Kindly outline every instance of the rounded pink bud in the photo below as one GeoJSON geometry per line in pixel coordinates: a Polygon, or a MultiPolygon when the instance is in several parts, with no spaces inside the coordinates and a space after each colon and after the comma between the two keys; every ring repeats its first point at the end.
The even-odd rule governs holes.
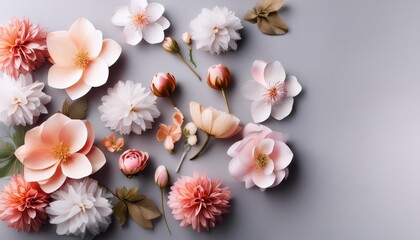
{"type": "Polygon", "coordinates": [[[207,77],[207,81],[208,85],[214,89],[218,90],[225,89],[229,84],[231,80],[231,77],[229,69],[225,65],[221,64],[211,66],[208,70],[207,77]]]}
{"type": "Polygon", "coordinates": [[[120,156],[118,165],[120,169],[127,177],[131,177],[138,174],[146,167],[149,157],[148,153],[138,150],[134,149],[130,149],[128,150],[127,150],[120,156]]]}
{"type": "Polygon", "coordinates": [[[170,37],[166,37],[163,42],[162,45],[165,50],[171,53],[179,53],[179,47],[177,42],[174,38],[170,37]]]}
{"type": "Polygon", "coordinates": [[[165,166],[163,165],[159,165],[156,170],[155,173],[155,181],[156,185],[160,187],[161,188],[165,188],[167,185],[169,181],[169,174],[165,166]]]}
{"type": "Polygon", "coordinates": [[[188,32],[184,32],[182,35],[182,40],[183,40],[185,44],[190,45],[192,41],[191,38],[191,34],[188,32]]]}
{"type": "Polygon", "coordinates": [[[173,93],[176,87],[176,80],[174,76],[172,74],[168,73],[157,73],[159,74],[155,75],[151,81],[151,90],[154,95],[158,97],[166,97],[173,93]]]}

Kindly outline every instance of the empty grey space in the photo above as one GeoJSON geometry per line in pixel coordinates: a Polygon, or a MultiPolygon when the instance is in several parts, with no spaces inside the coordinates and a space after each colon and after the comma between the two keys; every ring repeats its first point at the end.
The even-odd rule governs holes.
{"type": "MultiPolygon", "coordinates": [[[[155,138],[157,126],[141,135],[132,134],[125,138],[128,147],[146,150],[151,156],[149,165],[140,176],[129,179],[120,173],[117,164],[119,154],[106,153],[108,163],[93,177],[110,188],[136,186],[160,206],[160,193],[153,180],[154,169],[160,164],[167,165],[173,181],[182,175],[193,175],[195,170],[212,178],[220,178],[225,186],[230,187],[233,196],[231,214],[225,216],[222,223],[209,232],[197,233],[190,228],[181,228],[166,207],[169,225],[174,236],[169,236],[162,219],[156,220],[154,230],[144,230],[132,221],[121,228],[114,218],[108,231],[96,239],[172,239],[176,240],[195,239],[258,239],[323,240],[420,239],[420,154],[419,150],[420,122],[420,1],[356,0],[349,1],[323,0],[289,0],[280,12],[291,31],[283,36],[266,36],[259,32],[256,25],[243,21],[242,39],[236,52],[214,55],[194,50],[198,73],[204,77],[209,66],[218,62],[228,65],[233,75],[233,83],[227,91],[233,112],[245,124],[252,121],[249,108],[250,102],[243,97],[240,89],[244,82],[251,79],[251,68],[254,60],[281,61],[288,74],[296,76],[303,87],[302,93],[296,97],[292,115],[281,121],[270,119],[262,124],[289,135],[288,143],[295,155],[288,179],[277,187],[263,192],[258,189],[245,189],[244,184],[234,179],[228,172],[229,158],[225,152],[240,136],[231,139],[211,141],[206,152],[195,161],[185,161],[179,175],[174,171],[180,157],[182,146],[178,144],[175,154],[169,155],[155,138]]],[[[108,82],[104,86],[92,89],[88,95],[88,120],[94,124],[97,146],[101,138],[111,133],[100,120],[98,109],[102,95],[119,80],[134,80],[148,86],[151,79],[157,72],[170,72],[178,79],[178,85],[174,98],[189,121],[188,103],[192,100],[224,110],[225,106],[220,92],[213,90],[204,82],[199,82],[179,59],[163,50],[160,44],[152,45],[143,42],[136,47],[124,43],[122,28],[113,25],[110,20],[115,7],[128,4],[128,0],[71,0],[26,0],[12,1],[0,0],[1,6],[0,23],[5,23],[12,17],[26,16],[49,31],[66,30],[80,17],[88,18],[104,36],[118,41],[123,49],[120,59],[111,67],[108,82]]],[[[189,23],[205,7],[226,6],[241,18],[258,1],[242,0],[156,0],[166,7],[164,15],[172,22],[166,35],[175,37],[180,41],[181,34],[189,29],[189,23]]],[[[78,239],[70,236],[56,236],[54,225],[44,225],[39,233],[24,233],[8,228],[6,222],[0,222],[1,239],[78,239]]],[[[48,106],[49,115],[59,110],[66,95],[64,91],[46,87],[45,91],[54,98],[48,106]]],[[[163,115],[156,122],[170,123],[173,110],[167,99],[158,99],[157,104],[163,115]]],[[[34,73],[35,79],[47,83],[48,63],[34,73]]],[[[185,55],[186,45],[181,44],[185,55]]],[[[2,179],[0,185],[9,181],[2,179]]]]}

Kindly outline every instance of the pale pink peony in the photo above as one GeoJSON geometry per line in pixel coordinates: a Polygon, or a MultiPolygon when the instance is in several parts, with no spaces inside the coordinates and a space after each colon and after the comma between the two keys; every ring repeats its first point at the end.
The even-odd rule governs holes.
{"type": "Polygon", "coordinates": [[[139,150],[133,149],[128,149],[120,156],[118,165],[123,174],[124,174],[128,177],[131,177],[140,173],[147,165],[149,157],[148,153],[139,150]]]}
{"type": "Polygon", "coordinates": [[[250,188],[256,185],[262,190],[268,188],[277,186],[281,181],[287,177],[288,173],[288,169],[287,168],[293,158],[293,154],[289,147],[284,143],[285,139],[285,136],[278,132],[273,131],[266,126],[250,123],[245,126],[243,133],[244,139],[235,143],[228,149],[228,155],[232,157],[229,166],[229,171],[236,179],[245,182],[245,188],[250,188]]]}
{"type": "Polygon", "coordinates": [[[24,165],[24,176],[26,181],[31,182],[38,182],[43,190],[48,193],[54,192],[65,183],[66,178],[79,179],[91,175],[102,167],[106,162],[105,157],[101,150],[93,145],[95,136],[93,126],[87,121],[77,120],[73,120],[60,113],[56,113],[43,123],[27,132],[25,136],[25,144],[21,146],[16,150],[15,155],[24,165]]]}
{"type": "Polygon", "coordinates": [[[50,87],[61,89],[65,89],[71,99],[77,99],[83,96],[93,87],[99,87],[106,83],[108,78],[109,72],[108,68],[116,62],[120,55],[122,50],[119,44],[113,40],[109,39],[103,40],[102,31],[96,30],[91,22],[84,18],[80,18],[70,27],[69,31],[57,31],[49,33],[47,37],[47,42],[48,50],[55,64],[50,69],[48,75],[48,83],[50,87]]]}
{"type": "Polygon", "coordinates": [[[213,181],[205,175],[201,176],[196,172],[195,172],[193,177],[183,176],[174,183],[168,197],[169,198],[168,205],[172,210],[175,219],[181,220],[180,227],[186,227],[191,225],[193,229],[199,232],[204,229],[209,230],[215,226],[216,222],[221,222],[223,214],[229,213],[231,193],[228,187],[220,187],[222,181],[218,180],[213,181]]]}
{"type": "Polygon", "coordinates": [[[46,41],[47,31],[38,25],[33,25],[28,18],[12,18],[6,25],[0,26],[0,70],[15,79],[17,79],[20,74],[30,73],[42,65],[49,55],[47,50],[46,41]]]}
{"type": "Polygon", "coordinates": [[[9,223],[9,227],[14,228],[18,231],[22,230],[26,232],[33,231],[38,232],[42,224],[46,223],[48,217],[46,212],[46,208],[49,203],[49,195],[42,191],[38,183],[30,183],[25,181],[22,174],[12,176],[10,182],[4,185],[4,190],[0,191],[0,219],[9,223]]]}

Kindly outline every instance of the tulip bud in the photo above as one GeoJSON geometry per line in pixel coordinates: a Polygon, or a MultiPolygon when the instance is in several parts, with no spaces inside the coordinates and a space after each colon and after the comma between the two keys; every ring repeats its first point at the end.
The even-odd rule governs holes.
{"type": "Polygon", "coordinates": [[[219,90],[225,89],[229,84],[231,80],[231,77],[229,69],[225,65],[221,64],[211,66],[208,70],[207,77],[207,81],[208,85],[214,89],[219,90]]]}
{"type": "Polygon", "coordinates": [[[175,78],[172,74],[168,73],[158,73],[158,74],[154,76],[151,82],[151,90],[154,95],[158,97],[166,97],[173,93],[176,87],[176,80],[175,78]]]}
{"type": "Polygon", "coordinates": [[[133,175],[137,175],[140,172],[146,167],[149,156],[147,152],[145,152],[138,150],[132,149],[130,149],[126,151],[120,156],[118,165],[121,170],[127,177],[132,177],[133,175]]]}
{"type": "Polygon", "coordinates": [[[174,38],[170,37],[166,37],[163,42],[162,45],[165,50],[171,53],[179,53],[179,47],[176,40],[174,38]]]}
{"type": "Polygon", "coordinates": [[[184,32],[182,35],[182,40],[183,40],[185,44],[190,45],[192,41],[191,38],[191,34],[188,32],[184,32]]]}
{"type": "Polygon", "coordinates": [[[163,165],[159,165],[156,170],[155,173],[155,177],[154,175],[156,185],[160,187],[161,188],[165,188],[167,185],[169,181],[169,175],[167,170],[165,166],[163,165]]]}

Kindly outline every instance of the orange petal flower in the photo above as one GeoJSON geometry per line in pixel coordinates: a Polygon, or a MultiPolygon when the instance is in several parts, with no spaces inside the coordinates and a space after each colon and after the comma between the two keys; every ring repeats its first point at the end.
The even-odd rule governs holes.
{"type": "Polygon", "coordinates": [[[116,138],[116,134],[114,131],[112,134],[102,139],[102,144],[106,149],[107,147],[108,151],[113,152],[118,151],[122,149],[124,145],[124,139],[122,138],[116,138]]]}
{"type": "Polygon", "coordinates": [[[182,131],[181,126],[183,122],[183,115],[177,108],[175,113],[174,113],[172,118],[173,120],[174,125],[170,125],[162,124],[162,122],[159,126],[159,129],[156,137],[158,141],[164,141],[164,148],[169,151],[172,151],[174,148],[174,143],[178,141],[179,141],[182,136],[182,131]]]}

